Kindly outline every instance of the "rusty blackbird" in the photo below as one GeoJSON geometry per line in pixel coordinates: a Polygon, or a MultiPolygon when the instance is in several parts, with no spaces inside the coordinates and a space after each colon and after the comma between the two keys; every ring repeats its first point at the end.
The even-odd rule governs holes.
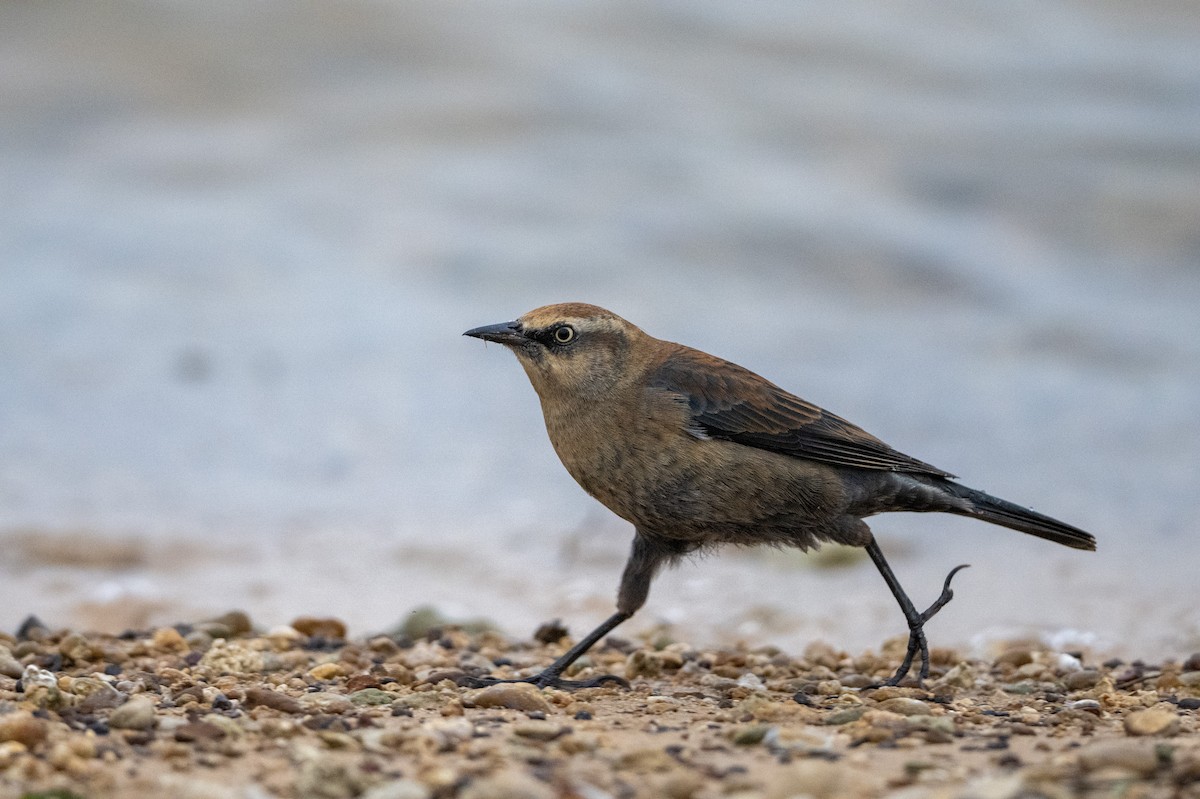
{"type": "MultiPolygon", "coordinates": [[[[805,550],[827,542],[864,547],[901,607],[910,630],[906,657],[887,684],[899,684],[920,654],[920,680],[928,676],[929,652],[923,627],[953,596],[949,583],[961,565],[950,572],[935,603],[919,612],[894,576],[864,518],[892,511],[943,512],[976,518],[1079,549],[1094,550],[1095,538],[1083,530],[955,482],[952,474],[901,453],[851,423],[793,395],[743,367],[686,346],[654,338],[619,316],[591,304],[567,303],[538,308],[513,321],[471,329],[463,334],[504,345],[515,353],[539,397],[550,441],[566,469],[589,494],[636,527],[632,548],[621,579],[615,613],[543,671],[518,681],[569,688],[623,681],[609,674],[584,682],[561,678],[573,661],[644,605],[654,575],[664,564],[720,544],[792,546],[805,550]]],[[[475,685],[519,680],[466,678],[475,685]]]]}

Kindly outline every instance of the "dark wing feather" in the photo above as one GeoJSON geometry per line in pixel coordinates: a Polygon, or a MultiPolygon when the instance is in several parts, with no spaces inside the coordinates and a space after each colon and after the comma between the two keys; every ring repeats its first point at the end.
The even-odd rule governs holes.
{"type": "Polygon", "coordinates": [[[651,378],[651,387],[680,394],[688,404],[696,431],[712,438],[722,439],[782,454],[841,466],[952,477],[949,473],[897,451],[853,424],[795,396],[747,369],[695,350],[680,346],[659,367],[651,378]]]}

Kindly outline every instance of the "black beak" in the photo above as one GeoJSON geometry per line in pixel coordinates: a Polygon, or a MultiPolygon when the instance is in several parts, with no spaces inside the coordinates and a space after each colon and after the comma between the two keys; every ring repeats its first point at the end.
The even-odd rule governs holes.
{"type": "Polygon", "coordinates": [[[518,345],[524,343],[527,339],[520,331],[520,327],[517,321],[482,326],[466,331],[462,335],[506,345],[518,345]]]}

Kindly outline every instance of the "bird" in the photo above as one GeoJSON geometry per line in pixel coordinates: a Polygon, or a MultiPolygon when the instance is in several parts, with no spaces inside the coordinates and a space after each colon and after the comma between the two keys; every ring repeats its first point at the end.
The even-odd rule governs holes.
{"type": "Polygon", "coordinates": [[[503,345],[516,355],[539,399],[551,445],[568,472],[588,494],[635,527],[632,546],[620,580],[614,613],[547,667],[533,676],[508,679],[465,676],[466,684],[479,686],[511,681],[568,689],[626,682],[611,673],[589,680],[567,680],[562,675],[590,648],[644,606],[654,576],[664,566],[723,545],[795,547],[805,551],[827,542],[864,548],[900,606],[909,630],[906,657],[885,685],[901,684],[919,654],[918,686],[929,676],[930,657],[924,625],[954,597],[950,582],[965,564],[950,571],[934,604],[919,612],[898,581],[864,518],[887,512],[941,512],[979,519],[1077,549],[1095,550],[1096,539],[1086,531],[957,482],[953,474],[900,452],[855,425],[791,393],[746,368],[688,346],[655,338],[616,314],[592,304],[573,302],[542,306],[511,321],[468,329],[463,335],[503,345]]]}

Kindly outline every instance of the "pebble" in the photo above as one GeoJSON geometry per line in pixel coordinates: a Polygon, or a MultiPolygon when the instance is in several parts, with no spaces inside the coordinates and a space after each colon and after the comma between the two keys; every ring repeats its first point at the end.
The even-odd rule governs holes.
{"type": "Polygon", "coordinates": [[[317,637],[334,640],[344,640],[347,635],[347,628],[344,622],[336,618],[327,618],[304,616],[292,621],[289,626],[306,636],[317,637]]]}
{"type": "Polygon", "coordinates": [[[546,720],[530,720],[514,725],[512,731],[514,735],[531,740],[548,741],[554,740],[570,732],[570,728],[546,720]]]}
{"type": "Polygon", "coordinates": [[[133,697],[125,703],[113,710],[109,717],[108,723],[112,728],[135,730],[147,730],[155,725],[155,703],[148,697],[139,695],[133,697]]]}
{"type": "Polygon", "coordinates": [[[1020,667],[1033,662],[1034,657],[1032,651],[1027,648],[1021,647],[1010,649],[1002,653],[995,661],[995,666],[1006,665],[1016,667],[1020,667]]]}
{"type": "Polygon", "coordinates": [[[1159,758],[1155,744],[1150,741],[1133,741],[1118,739],[1112,739],[1093,743],[1080,750],[1078,756],[1080,765],[1086,772],[1107,767],[1116,767],[1146,777],[1156,771],[1159,766],[1159,758]]]}
{"type": "Polygon", "coordinates": [[[929,704],[921,700],[905,697],[895,697],[879,703],[878,708],[905,716],[927,716],[931,714],[931,708],[929,704]]]}
{"type": "Polygon", "coordinates": [[[299,700],[305,712],[311,712],[331,714],[342,714],[350,712],[354,706],[350,699],[344,695],[335,693],[323,691],[306,694],[299,700]]]}
{"type": "MultiPolygon", "coordinates": [[[[754,691],[765,691],[765,685],[759,676],[751,672],[747,672],[737,679],[737,686],[754,691]]],[[[840,683],[838,687],[840,693],[840,683]]]]}
{"type": "Polygon", "coordinates": [[[14,658],[9,650],[5,647],[0,647],[0,675],[16,679],[21,678],[23,671],[23,666],[14,658]]]}
{"type": "Polygon", "coordinates": [[[1091,669],[1085,669],[1067,674],[1064,680],[1065,687],[1071,691],[1075,691],[1086,690],[1094,687],[1099,683],[1101,676],[1099,672],[1091,669]]]}
{"type": "Polygon", "coordinates": [[[18,742],[30,750],[46,739],[49,730],[49,726],[46,721],[35,717],[27,711],[20,711],[0,716],[0,742],[18,742]]]}
{"type": "Polygon", "coordinates": [[[1131,712],[1124,718],[1124,728],[1129,735],[1140,736],[1160,735],[1169,736],[1179,732],[1180,722],[1177,712],[1166,707],[1159,706],[1131,712]]]}
{"type": "Polygon", "coordinates": [[[327,681],[335,679],[343,675],[342,664],[335,662],[327,662],[315,666],[308,671],[309,675],[318,680],[327,681]]]}
{"type": "Polygon", "coordinates": [[[866,706],[857,706],[837,711],[825,718],[824,723],[833,726],[848,724],[859,720],[866,711],[866,706]]]}
{"type": "Polygon", "coordinates": [[[298,714],[304,712],[304,706],[295,698],[281,692],[261,687],[254,687],[245,690],[244,701],[248,707],[265,706],[289,714],[298,714]]]}
{"type": "Polygon", "coordinates": [[[187,643],[178,630],[173,627],[163,627],[156,630],[152,637],[152,644],[156,649],[174,652],[187,652],[189,648],[187,643]]]}
{"type": "Polygon", "coordinates": [[[554,799],[556,793],[551,787],[526,774],[513,770],[505,770],[494,775],[473,780],[457,795],[461,799],[554,799]]]}
{"type": "Polygon", "coordinates": [[[201,667],[222,674],[243,674],[263,671],[266,664],[263,653],[240,643],[217,639],[197,664],[201,667]]]}
{"type": "Polygon", "coordinates": [[[731,738],[734,744],[741,746],[750,746],[760,744],[772,728],[770,725],[758,724],[753,724],[738,728],[733,733],[731,738]]]}
{"type": "Polygon", "coordinates": [[[1200,670],[1183,671],[1178,677],[1178,682],[1182,685],[1191,688],[1200,688],[1200,670]]]}
{"type": "Polygon", "coordinates": [[[366,688],[361,690],[356,691],[349,696],[350,701],[355,705],[362,706],[368,706],[389,705],[396,699],[396,695],[377,688],[366,688]]]}
{"type": "Polygon", "coordinates": [[[402,778],[395,780],[375,785],[362,794],[358,799],[432,799],[432,790],[420,782],[410,779],[402,778]]]}
{"type": "Polygon", "coordinates": [[[505,683],[486,687],[470,696],[470,701],[475,707],[490,708],[506,708],[529,712],[539,712],[548,713],[552,711],[552,707],[539,689],[529,683],[505,683]]]}
{"type": "Polygon", "coordinates": [[[1081,699],[1067,703],[1065,707],[1069,710],[1076,710],[1091,713],[1097,716],[1102,716],[1102,707],[1099,701],[1092,699],[1081,699]]]}
{"type": "Polygon", "coordinates": [[[190,742],[218,740],[226,736],[225,730],[215,724],[204,721],[188,722],[174,730],[174,740],[181,742],[190,742]]]}
{"type": "Polygon", "coordinates": [[[238,610],[233,610],[215,618],[198,624],[196,628],[210,635],[214,638],[232,638],[249,634],[254,629],[249,617],[245,612],[238,610]]]}

